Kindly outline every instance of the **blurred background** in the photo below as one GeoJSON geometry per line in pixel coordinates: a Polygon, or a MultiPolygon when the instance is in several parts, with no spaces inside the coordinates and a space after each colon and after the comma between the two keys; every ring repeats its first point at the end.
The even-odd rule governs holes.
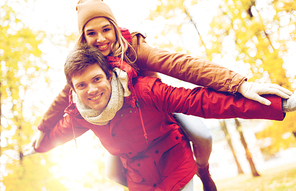
{"type": "MultiPolygon", "coordinates": [[[[0,191],[57,191],[127,190],[106,179],[104,174],[105,150],[95,136],[90,131],[77,139],[77,149],[72,141],[45,154],[38,154],[28,157],[23,157],[22,148],[29,143],[43,114],[66,83],[63,71],[63,66],[68,52],[73,48],[78,36],[77,18],[75,8],[77,0],[0,0],[0,62],[1,66],[0,103],[1,144],[0,151],[0,191]]],[[[111,7],[120,27],[128,28],[131,32],[138,31],[146,35],[148,44],[172,51],[185,53],[215,62],[248,77],[249,81],[276,83],[294,92],[296,88],[296,41],[296,3],[292,0],[145,0],[103,0],[111,7]]],[[[210,130],[214,139],[213,150],[210,160],[210,168],[213,179],[220,185],[224,180],[245,175],[249,177],[261,177],[268,170],[276,168],[281,169],[285,165],[296,168],[296,112],[287,114],[284,121],[249,120],[235,119],[220,120],[210,119],[203,120],[210,130]]],[[[181,86],[193,88],[192,84],[182,82],[173,78],[161,75],[163,81],[173,86],[181,86]]],[[[296,171],[281,181],[287,188],[295,186],[296,171]]],[[[273,186],[256,190],[277,190],[278,184],[263,182],[273,186]]],[[[201,183],[197,177],[195,183],[196,189],[201,190],[201,183]]]]}

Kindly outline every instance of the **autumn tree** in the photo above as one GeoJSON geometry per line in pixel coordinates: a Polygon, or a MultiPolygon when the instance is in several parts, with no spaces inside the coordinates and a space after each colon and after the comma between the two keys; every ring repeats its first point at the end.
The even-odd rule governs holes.
{"type": "MultiPolygon", "coordinates": [[[[162,37],[166,39],[161,42],[159,36],[154,38],[155,42],[166,44],[162,47],[167,47],[176,51],[190,53],[225,66],[247,76],[249,81],[266,82],[276,83],[291,90],[295,90],[295,73],[288,69],[293,65],[291,55],[295,46],[295,34],[296,30],[295,25],[296,20],[295,13],[295,3],[293,0],[261,1],[251,0],[222,0],[217,3],[212,1],[192,0],[187,1],[179,0],[167,1],[159,0],[156,9],[151,13],[150,17],[154,22],[159,20],[167,23],[160,29],[162,37]]],[[[296,131],[296,125],[291,122],[293,118],[295,119],[295,113],[288,113],[284,122],[275,122],[268,125],[262,133],[258,135],[258,138],[268,138],[272,139],[271,144],[268,148],[273,153],[279,151],[280,148],[287,148],[291,146],[295,146],[295,139],[292,133],[296,131]]]]}
{"type": "Polygon", "coordinates": [[[45,62],[41,58],[42,51],[38,48],[44,37],[44,32],[34,32],[29,28],[24,25],[12,7],[5,5],[0,8],[1,17],[0,18],[0,36],[1,88],[1,142],[1,179],[7,191],[14,190],[40,190],[45,188],[48,190],[65,190],[65,187],[49,173],[49,169],[44,165],[51,162],[47,159],[46,155],[35,156],[28,158],[24,158],[22,149],[25,144],[29,142],[30,137],[33,133],[32,127],[36,126],[37,118],[34,114],[35,107],[27,105],[26,100],[32,100],[32,88],[36,82],[41,80],[48,68],[45,62]]]}
{"type": "MultiPolygon", "coordinates": [[[[70,33],[64,28],[60,28],[56,31],[40,31],[35,29],[23,21],[22,17],[13,5],[21,6],[23,10],[26,9],[32,10],[32,5],[38,1],[14,0],[16,1],[5,1],[8,3],[0,8],[0,47],[1,79],[0,83],[1,145],[0,191],[4,185],[6,191],[19,190],[66,190],[73,185],[88,189],[103,190],[113,187],[115,183],[106,179],[104,172],[104,162],[101,158],[105,150],[94,135],[87,137],[89,139],[95,137],[97,141],[90,144],[95,147],[93,151],[86,152],[80,155],[88,154],[93,168],[84,174],[84,178],[72,179],[60,173],[67,170],[70,174],[72,170],[76,170],[73,174],[81,175],[82,173],[77,171],[77,163],[81,162],[69,157],[68,161],[75,162],[70,164],[67,169],[63,169],[61,162],[62,158],[67,159],[68,155],[77,154],[76,148],[72,149],[71,143],[57,148],[45,154],[37,154],[27,157],[23,157],[23,147],[30,142],[30,139],[36,130],[41,117],[46,110],[42,108],[52,92],[52,85],[56,84],[51,75],[60,75],[56,72],[61,72],[58,82],[62,91],[65,84],[60,83],[64,76],[62,71],[64,59],[61,64],[58,71],[50,67],[54,64],[47,60],[48,56],[44,51],[45,44],[49,47],[55,47],[55,51],[65,52],[65,58],[69,50],[78,38],[78,34],[74,33],[70,33]]],[[[52,99],[57,95],[53,95],[52,99]]],[[[112,190],[120,190],[116,188],[112,190]]]]}
{"type": "Polygon", "coordinates": [[[242,126],[238,119],[236,117],[235,119],[235,124],[236,128],[239,133],[240,139],[245,151],[246,158],[248,162],[253,176],[255,177],[260,176],[260,175],[257,170],[254,162],[253,159],[252,155],[248,147],[248,145],[242,131],[242,126]]]}
{"type": "MultiPolygon", "coordinates": [[[[264,36],[269,36],[272,50],[275,49],[274,53],[277,52],[279,57],[283,60],[289,59],[289,55],[291,54],[291,50],[295,41],[296,36],[295,35],[296,31],[295,27],[296,21],[296,3],[292,0],[286,1],[274,1],[268,6],[274,13],[270,19],[261,19],[266,23],[267,33],[268,34],[264,36]]],[[[258,138],[264,140],[269,140],[270,143],[267,147],[265,143],[265,145],[262,149],[265,153],[272,154],[270,155],[277,153],[280,149],[285,149],[296,146],[296,140],[294,134],[296,131],[296,125],[293,121],[295,120],[296,114],[294,113],[287,113],[284,122],[279,122],[269,123],[265,129],[261,132],[257,134],[258,138]]],[[[295,73],[289,69],[289,63],[283,62],[282,66],[285,70],[283,74],[285,75],[288,80],[288,84],[291,84],[291,89],[295,91],[295,73]]],[[[267,71],[280,80],[275,82],[279,83],[283,82],[282,78],[284,78],[283,75],[278,75],[277,71],[279,66],[277,64],[282,62],[277,62],[271,61],[269,67],[265,67],[267,71]]],[[[263,13],[263,8],[256,10],[259,15],[263,13]]],[[[286,85],[282,85],[288,88],[290,87],[286,85]]]]}

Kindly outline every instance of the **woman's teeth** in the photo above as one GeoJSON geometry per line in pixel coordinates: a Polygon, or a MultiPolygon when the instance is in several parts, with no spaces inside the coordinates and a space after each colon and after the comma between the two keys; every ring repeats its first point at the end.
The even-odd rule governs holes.
{"type": "Polygon", "coordinates": [[[100,46],[99,47],[100,50],[105,50],[108,46],[108,44],[100,46]]]}

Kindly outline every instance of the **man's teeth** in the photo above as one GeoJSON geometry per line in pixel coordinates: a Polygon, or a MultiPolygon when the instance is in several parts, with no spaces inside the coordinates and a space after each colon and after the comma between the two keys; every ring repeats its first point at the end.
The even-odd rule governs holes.
{"type": "Polygon", "coordinates": [[[96,100],[100,98],[100,94],[99,96],[93,98],[90,100],[96,100]]]}

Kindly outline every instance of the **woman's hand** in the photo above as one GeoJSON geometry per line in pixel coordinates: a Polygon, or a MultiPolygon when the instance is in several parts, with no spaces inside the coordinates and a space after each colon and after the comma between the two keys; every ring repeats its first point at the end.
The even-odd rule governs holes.
{"type": "Polygon", "coordinates": [[[252,100],[257,101],[265,105],[270,105],[271,103],[268,99],[264,98],[261,96],[259,95],[268,94],[274,94],[282,98],[287,99],[292,95],[292,92],[278,85],[274,84],[262,84],[251,82],[246,82],[246,81],[242,83],[238,90],[238,92],[242,94],[245,97],[252,100]]]}
{"type": "Polygon", "coordinates": [[[24,155],[27,156],[31,155],[36,153],[35,149],[39,148],[40,144],[43,139],[45,135],[45,133],[39,130],[38,130],[33,137],[30,143],[24,147],[24,155]]]}

